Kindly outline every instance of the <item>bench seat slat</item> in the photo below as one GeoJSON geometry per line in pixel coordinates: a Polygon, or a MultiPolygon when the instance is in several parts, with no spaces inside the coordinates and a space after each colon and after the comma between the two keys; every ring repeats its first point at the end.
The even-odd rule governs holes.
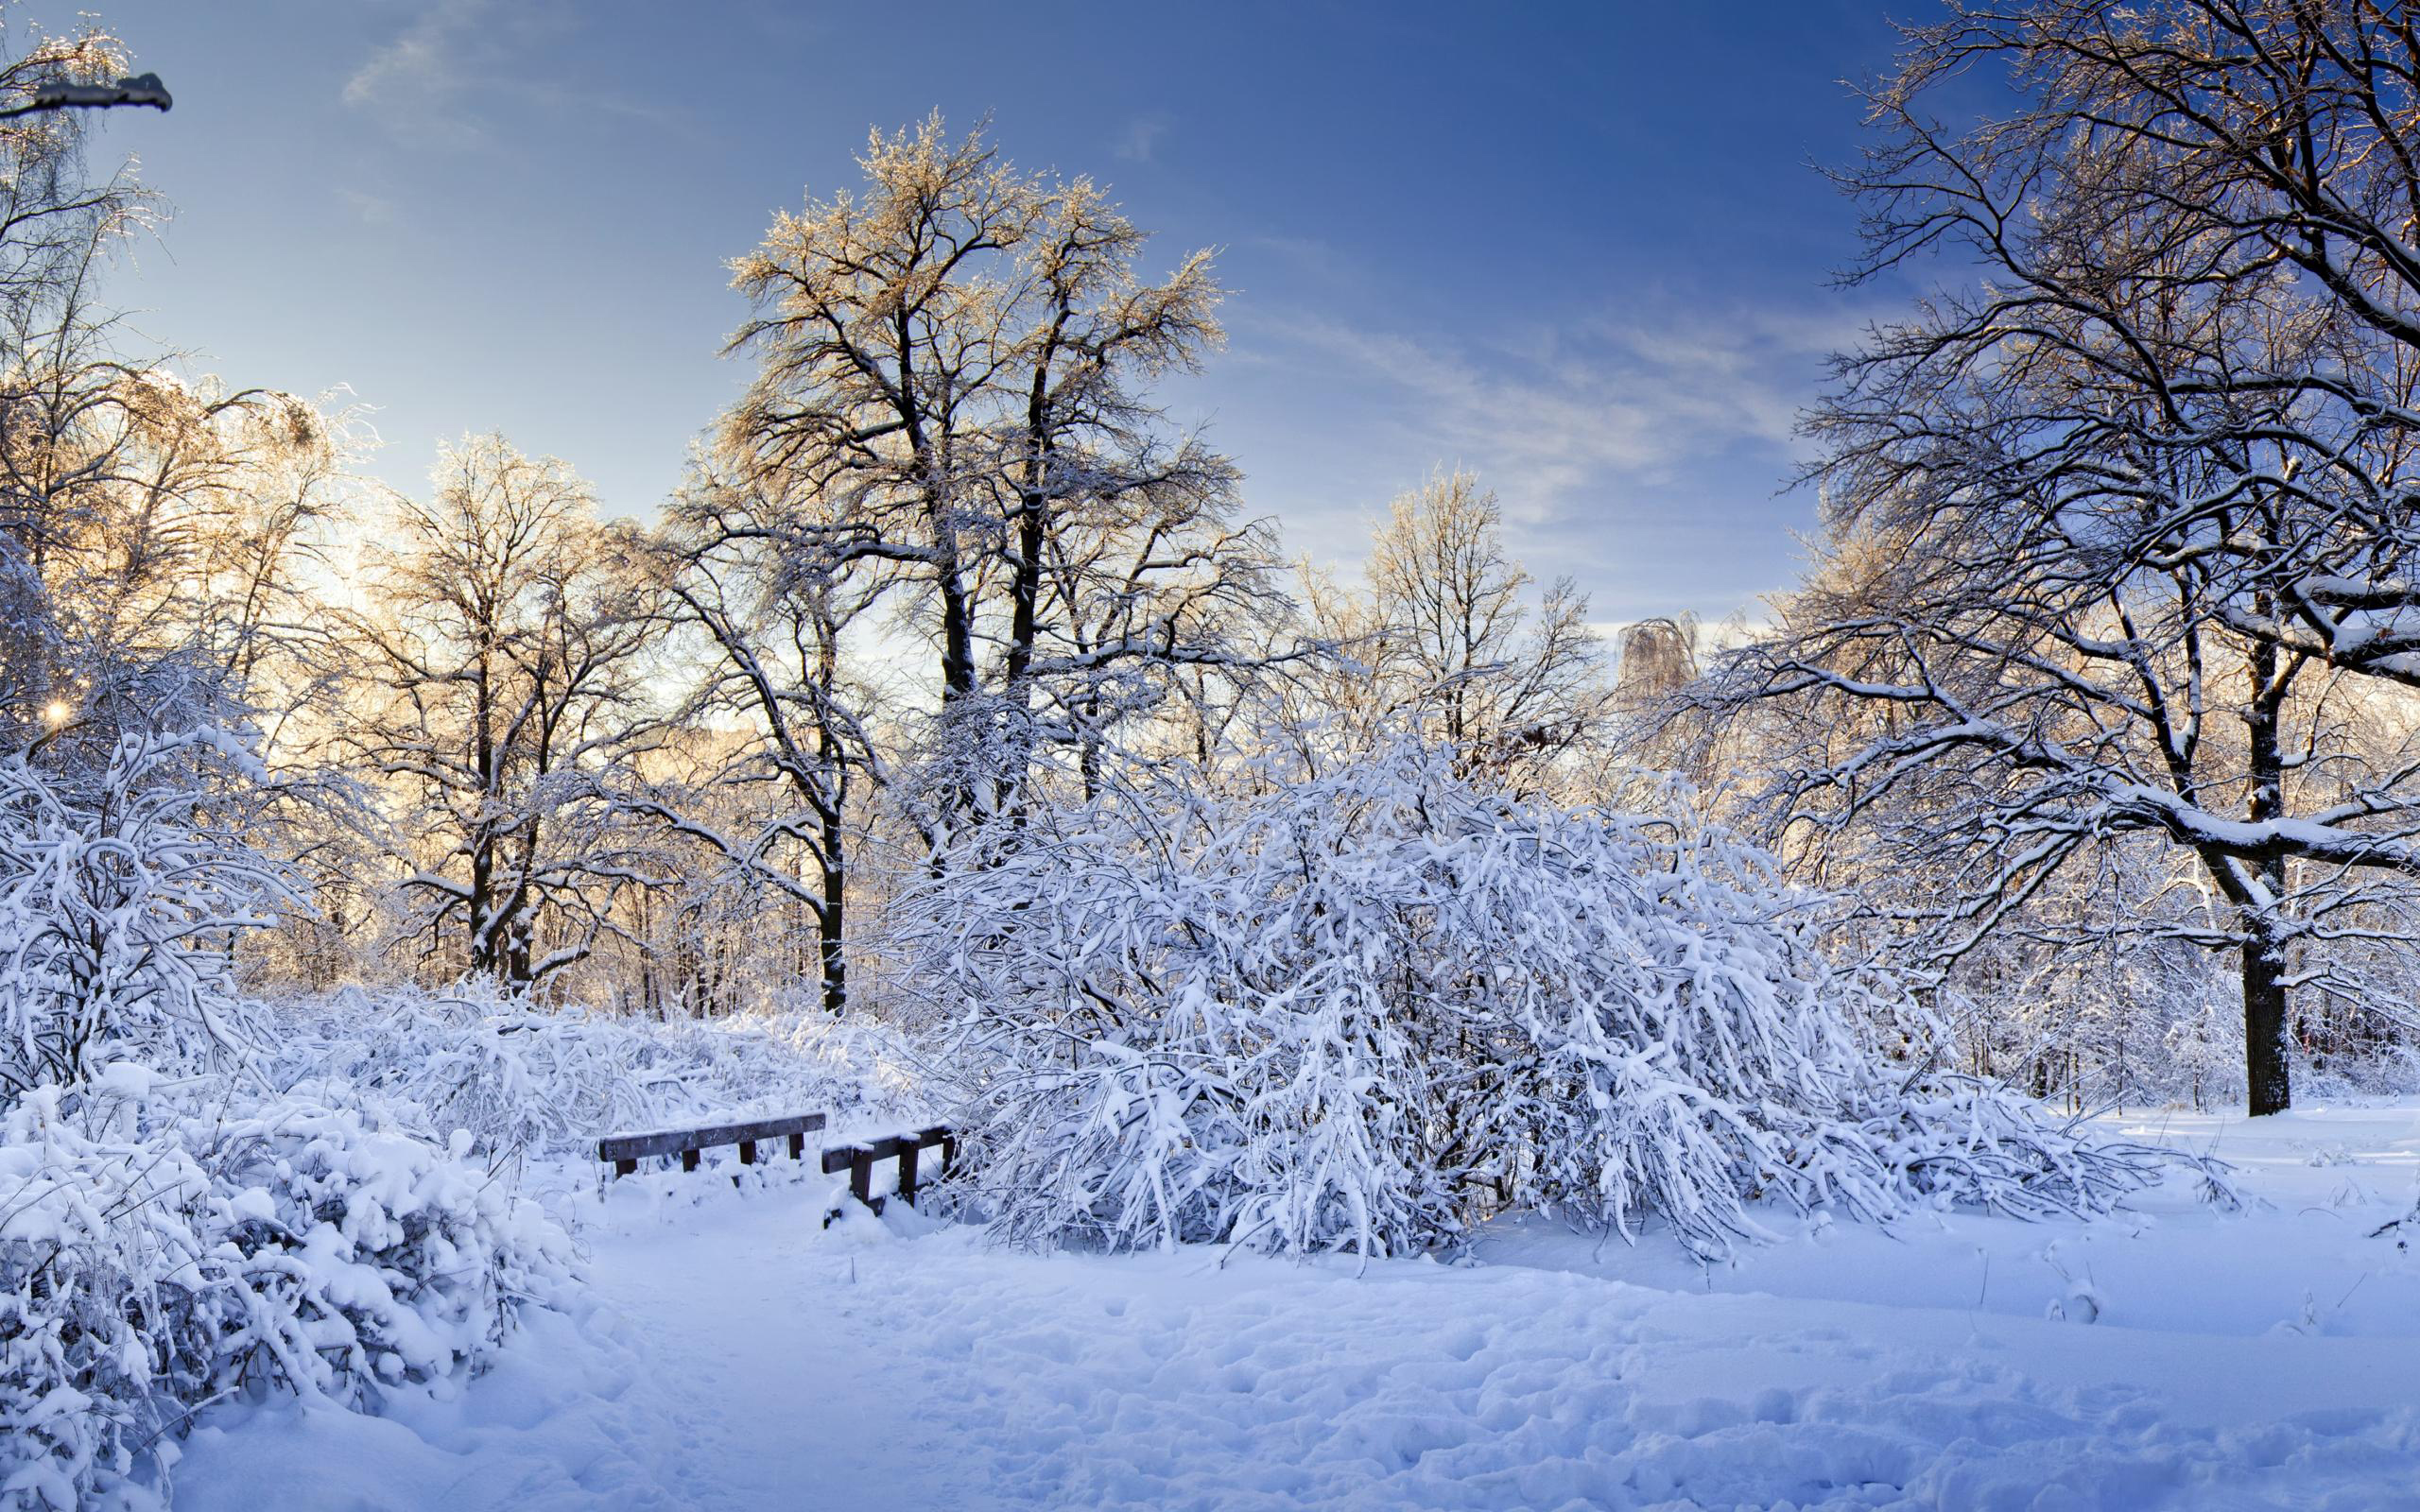
{"type": "Polygon", "coordinates": [[[700,1127],[611,1136],[598,1140],[598,1159],[611,1161],[680,1154],[723,1145],[762,1141],[816,1131],[825,1127],[826,1116],[821,1112],[700,1127]]]}

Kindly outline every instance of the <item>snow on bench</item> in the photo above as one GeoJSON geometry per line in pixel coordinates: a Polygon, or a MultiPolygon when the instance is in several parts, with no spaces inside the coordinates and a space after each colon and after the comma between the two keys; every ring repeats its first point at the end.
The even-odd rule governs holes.
{"type": "Polygon", "coordinates": [[[597,1141],[598,1159],[614,1163],[616,1177],[633,1173],[640,1158],[680,1155],[683,1171],[696,1171],[700,1150],[736,1143],[741,1164],[754,1164],[757,1143],[786,1136],[792,1160],[804,1160],[805,1134],[824,1128],[827,1120],[823,1113],[808,1113],[681,1129],[608,1136],[597,1141]]]}
{"type": "MultiPolygon", "coordinates": [[[[941,1150],[938,1175],[946,1175],[957,1155],[957,1138],[947,1125],[934,1125],[909,1134],[890,1136],[861,1144],[828,1147],[822,1154],[822,1170],[829,1175],[845,1168],[851,1172],[851,1194],[875,1213],[881,1212],[886,1199],[872,1193],[872,1169],[877,1161],[895,1158],[898,1162],[897,1195],[912,1207],[918,1180],[919,1151],[937,1144],[941,1150]]],[[[826,1228],[838,1211],[825,1214],[826,1228]]]]}
{"type": "MultiPolygon", "coordinates": [[[[634,1173],[641,1158],[679,1155],[683,1171],[696,1171],[701,1150],[735,1143],[742,1165],[754,1164],[758,1142],[786,1137],[792,1160],[804,1160],[805,1135],[826,1126],[825,1114],[810,1113],[688,1128],[606,1136],[597,1142],[597,1159],[614,1164],[615,1177],[634,1173]]],[[[941,1151],[936,1177],[945,1176],[956,1160],[958,1142],[954,1131],[946,1125],[933,1125],[907,1134],[887,1136],[862,1143],[832,1146],[821,1151],[821,1169],[827,1174],[849,1170],[851,1195],[878,1214],[888,1197],[872,1193],[873,1166],[886,1159],[898,1161],[897,1196],[912,1207],[918,1184],[920,1151],[937,1145],[941,1151]]],[[[825,1214],[826,1227],[839,1210],[825,1214]]]]}

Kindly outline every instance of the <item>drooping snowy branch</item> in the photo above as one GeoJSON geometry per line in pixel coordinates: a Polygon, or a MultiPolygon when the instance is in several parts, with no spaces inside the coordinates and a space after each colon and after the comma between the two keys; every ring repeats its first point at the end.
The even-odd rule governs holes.
{"type": "Polygon", "coordinates": [[[2091,1148],[1994,1089],[1892,1060],[1876,1041],[1912,1012],[1881,983],[1834,970],[1823,954],[1819,901],[1783,885],[1768,857],[1680,811],[1632,817],[1513,800],[1455,777],[1451,755],[1409,746],[1254,799],[1169,806],[1093,805],[938,881],[918,902],[918,970],[960,1013],[966,1126],[977,1204],[1014,1240],[1137,1246],[1214,1240],[1292,1253],[1346,1247],[1370,1256],[1451,1244],[1491,1211],[1547,1207],[1634,1235],[1651,1213],[1705,1254],[1757,1234],[1760,1199],[1884,1218],[1930,1194],[2027,1213],[2099,1211],[2152,1176],[2149,1155],[2091,1148]]]}

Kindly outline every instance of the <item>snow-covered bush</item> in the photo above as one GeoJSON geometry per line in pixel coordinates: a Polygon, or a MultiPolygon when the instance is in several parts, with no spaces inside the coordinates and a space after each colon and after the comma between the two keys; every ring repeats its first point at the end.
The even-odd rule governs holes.
{"type": "Polygon", "coordinates": [[[194,1367],[194,1357],[223,1327],[224,1292],[204,1279],[212,1246],[199,1217],[212,1189],[207,1175],[175,1139],[90,1133],[61,1113],[59,1089],[44,1086],[19,1099],[0,1125],[0,1503],[12,1507],[73,1507],[83,1489],[116,1482],[134,1470],[137,1454],[166,1428],[178,1402],[208,1395],[208,1372],[194,1367]]]}
{"type": "Polygon", "coordinates": [[[179,1132],[213,1175],[229,1226],[223,1234],[242,1254],[254,1358],[220,1352],[303,1395],[331,1397],[357,1406],[374,1404],[377,1386],[449,1375],[503,1339],[518,1304],[556,1298],[568,1272],[569,1250],[562,1230],[469,1156],[461,1137],[441,1145],[349,1085],[335,1083],[299,1088],[230,1115],[188,1115],[179,1132]]]}
{"type": "Polygon", "coordinates": [[[1125,799],[1028,823],[977,865],[955,867],[927,887],[908,936],[926,989],[963,1004],[960,1097],[971,1199],[1012,1240],[1114,1246],[1222,1240],[1270,1251],[1395,1253],[1451,1243],[1486,1213],[1516,1205],[1554,1210],[1631,1234],[1651,1211],[1703,1254],[1756,1234],[1759,1199],[1883,1217],[1923,1201],[1984,1204],[2015,1212],[2097,1211],[2153,1177],[2152,1155],[2087,1146],[1998,1089],[1900,1058],[1914,1011],[1882,983],[1825,960],[1821,902],[1787,887],[1770,857],[1674,806],[1651,816],[1580,812],[1511,799],[1461,781],[1438,753],[1409,747],[1251,799],[1146,809],[1125,799]]]}
{"type": "Polygon", "coordinates": [[[0,1120],[0,1505],[63,1509],[92,1491],[155,1492],[164,1486],[174,1435],[199,1406],[235,1394],[279,1390],[357,1407],[375,1405],[383,1390],[469,1367],[504,1336],[519,1305],[556,1297],[568,1280],[568,1241],[535,1207],[346,1086],[333,1083],[264,1099],[230,1098],[211,1077],[154,1093],[149,1074],[127,1062],[108,1069],[81,1089],[32,1088],[0,1120]]]}
{"type": "Polygon", "coordinates": [[[273,1043],[268,1067],[280,1082],[333,1075],[416,1104],[434,1130],[467,1130],[476,1150],[492,1157],[594,1153],[579,1147],[603,1133],[689,1123],[722,1113],[822,1111],[833,1117],[919,1113],[917,1055],[901,1037],[877,1022],[834,1020],[814,1009],[660,1022],[539,1005],[491,986],[469,981],[442,993],[411,988],[358,989],[265,1004],[259,1009],[273,1043]]]}
{"type": "Polygon", "coordinates": [[[129,1052],[156,1066],[193,1070],[242,1037],[231,988],[235,936],[265,925],[297,899],[285,869],[246,846],[229,825],[230,774],[243,780],[258,770],[248,753],[224,731],[203,729],[174,734],[129,733],[89,772],[38,767],[22,752],[0,757],[0,1095],[78,1077],[89,1064],[129,1052]]]}

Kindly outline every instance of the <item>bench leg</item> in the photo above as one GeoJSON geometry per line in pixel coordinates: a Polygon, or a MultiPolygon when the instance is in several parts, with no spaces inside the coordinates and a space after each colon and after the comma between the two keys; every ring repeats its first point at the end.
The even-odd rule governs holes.
{"type": "Polygon", "coordinates": [[[682,1167],[684,1172],[694,1172],[699,1168],[700,1153],[696,1148],[683,1151],[681,1156],[682,1167]]]}
{"type": "Polygon", "coordinates": [[[918,1147],[909,1143],[901,1150],[898,1157],[899,1168],[898,1192],[902,1201],[912,1207],[917,1182],[918,1161],[918,1147]]]}
{"type": "Polygon", "coordinates": [[[851,1164],[851,1193],[860,1203],[872,1208],[875,1207],[871,1191],[873,1164],[872,1156],[861,1149],[854,1153],[851,1164]]]}
{"type": "Polygon", "coordinates": [[[793,1160],[802,1160],[804,1157],[804,1133],[793,1133],[788,1136],[788,1154],[793,1160]]]}
{"type": "Polygon", "coordinates": [[[634,1159],[622,1159],[614,1161],[614,1174],[616,1178],[635,1173],[638,1161],[634,1159]]]}
{"type": "Polygon", "coordinates": [[[743,1141],[738,1143],[738,1158],[741,1165],[752,1165],[755,1163],[756,1144],[754,1141],[743,1141]]]}

